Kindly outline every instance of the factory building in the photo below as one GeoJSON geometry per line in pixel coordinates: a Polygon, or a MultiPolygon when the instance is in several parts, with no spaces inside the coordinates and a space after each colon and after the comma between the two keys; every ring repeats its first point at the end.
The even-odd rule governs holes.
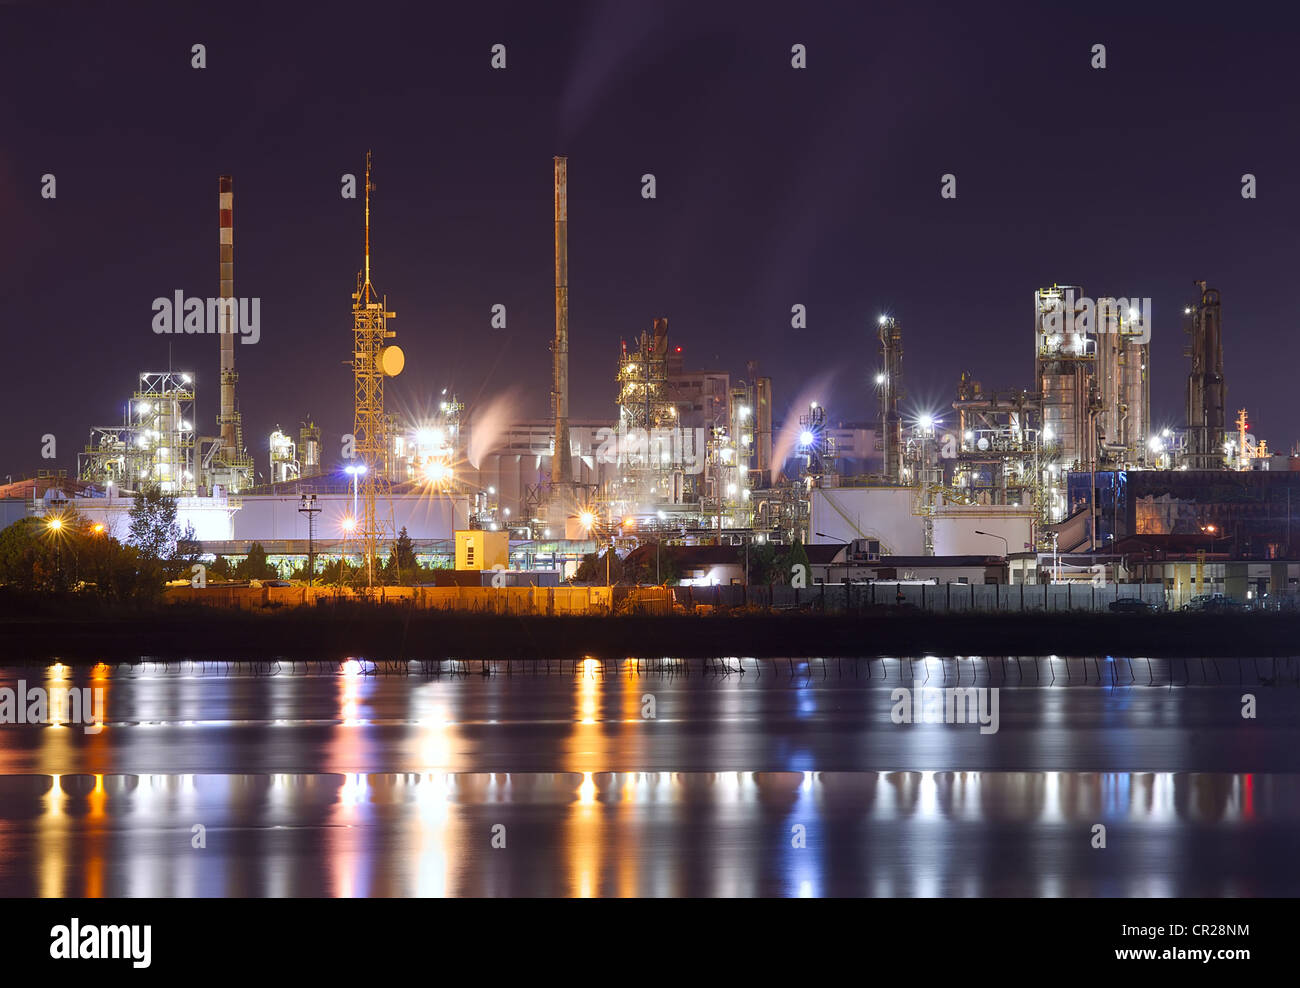
{"type": "Polygon", "coordinates": [[[1300,502],[1300,460],[1272,455],[1239,411],[1235,432],[1227,421],[1221,296],[1201,281],[1183,319],[1190,338],[1185,425],[1155,431],[1150,415],[1149,300],[1084,297],[1083,287],[1054,285],[1035,291],[1031,387],[992,390],[965,373],[956,384],[950,411],[904,416],[903,327],[893,316],[881,316],[868,336],[879,347],[874,422],[837,421],[819,401],[779,414],[771,382],[751,360],[740,375],[722,367],[692,368],[662,315],[610,348],[609,418],[575,420],[570,416],[567,158],[553,160],[555,323],[548,379],[552,408],[546,419],[505,423],[444,393],[432,416],[409,422],[385,409],[383,384],[405,366],[388,321],[396,317],[370,281],[371,161],[366,155],[364,265],[352,295],[353,333],[339,332],[340,352],[350,352],[354,374],[352,456],[335,463],[323,456],[320,430],[308,416],[275,426],[256,465],[246,449],[234,359],[233,180],[219,177],[217,293],[209,308],[221,323],[216,357],[216,430],[205,436],[195,371],[147,371],[123,385],[120,424],[94,427],[77,463],[77,479],[33,486],[24,510],[41,512],[65,502],[124,537],[131,493],[154,483],[177,499],[179,521],[212,551],[239,553],[255,540],[292,556],[311,538],[332,552],[374,563],[403,527],[424,554],[451,558],[458,532],[500,532],[509,539],[511,564],[565,569],[595,547],[625,553],[661,540],[704,548],[767,541],[828,546],[869,543],[883,559],[983,560],[991,555],[1010,561],[1009,579],[1028,581],[1061,572],[1060,555],[1127,553],[1105,563],[1117,573],[1131,573],[1137,538],[1212,537],[1205,551],[1240,561],[1297,558],[1300,540],[1291,532],[1292,500],[1300,502]]]}

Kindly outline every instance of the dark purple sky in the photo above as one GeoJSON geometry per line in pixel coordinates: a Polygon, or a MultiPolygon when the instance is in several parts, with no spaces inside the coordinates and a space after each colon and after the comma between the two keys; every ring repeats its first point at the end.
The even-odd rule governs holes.
{"type": "MultiPolygon", "coordinates": [[[[875,317],[886,308],[903,323],[910,410],[945,408],[963,368],[990,387],[1032,387],[1032,291],[1053,281],[1154,299],[1153,416],[1158,424],[1181,422],[1186,365],[1180,312],[1200,277],[1222,290],[1229,407],[1248,406],[1260,434],[1282,451],[1300,437],[1295,397],[1297,162],[1295,15],[1261,9],[1115,5],[1064,13],[1055,5],[889,5],[820,3],[148,4],[0,4],[0,292],[7,367],[0,476],[74,464],[91,425],[114,423],[139,371],[166,368],[168,339],[151,333],[151,300],[170,293],[216,294],[216,176],[235,176],[236,295],[262,298],[261,343],[237,348],[241,404],[250,448],[264,472],[267,433],[312,414],[330,435],[351,431],[350,295],[361,260],[361,202],[339,198],[340,177],[375,152],[374,281],[388,295],[408,369],[390,388],[390,408],[418,411],[450,386],[470,403],[519,387],[521,416],[546,413],[552,310],[551,156],[569,155],[573,415],[611,416],[617,344],[665,314],[690,363],[742,373],[749,358],[775,379],[778,412],[821,375],[835,375],[818,393],[837,420],[872,417],[875,317]],[[41,434],[58,436],[58,462],[39,459],[41,434]],[[507,44],[508,69],[490,70],[490,46],[507,44]],[[940,199],[940,175],[956,173],[958,199],[940,199]],[[508,329],[489,329],[490,306],[508,306],[508,329]],[[789,328],[792,304],[808,306],[808,330],[789,328]],[[655,173],[659,198],[641,199],[640,175],[655,173]],[[41,174],[57,175],[57,200],[40,198],[41,174]],[[1093,43],[1107,45],[1107,69],[1088,67],[1093,43]],[[809,68],[790,68],[792,44],[807,45],[809,68]],[[1244,172],[1258,176],[1258,200],[1241,199],[1244,172]],[[190,68],[193,43],[206,44],[208,68],[190,68]]],[[[215,432],[217,338],[176,337],[172,365],[198,372],[201,428],[215,432]]]]}

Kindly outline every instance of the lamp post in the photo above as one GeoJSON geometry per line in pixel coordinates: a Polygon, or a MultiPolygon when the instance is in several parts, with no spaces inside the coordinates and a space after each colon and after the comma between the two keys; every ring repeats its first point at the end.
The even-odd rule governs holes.
{"type": "Polygon", "coordinates": [[[360,475],[364,475],[367,471],[365,464],[356,464],[345,467],[345,472],[352,476],[353,482],[354,503],[353,518],[356,519],[358,512],[358,480],[360,475]]]}
{"type": "Polygon", "coordinates": [[[63,580],[61,560],[61,538],[62,520],[57,517],[52,517],[47,522],[47,528],[52,534],[56,547],[56,589],[61,591],[63,587],[63,580]]]}
{"type": "MultiPolygon", "coordinates": [[[[1216,534],[1219,530],[1215,524],[1211,523],[1206,525],[1200,526],[1200,531],[1210,537],[1209,538],[1206,551],[1208,555],[1214,552],[1214,543],[1228,536],[1216,534]]],[[[1205,584],[1209,581],[1204,578],[1206,574],[1202,572],[1198,572],[1198,583],[1200,592],[1205,593],[1206,589],[1205,584]]]]}
{"type": "Polygon", "coordinates": [[[308,587],[312,587],[314,572],[314,516],[322,510],[317,505],[317,498],[315,494],[302,494],[300,500],[299,513],[306,514],[308,521],[308,587]]]}
{"type": "MultiPolygon", "coordinates": [[[[825,533],[819,532],[812,533],[817,537],[835,540],[847,546],[852,545],[849,541],[842,538],[825,533]]],[[[852,564],[852,561],[846,552],[845,563],[845,581],[852,583],[849,574],[849,569],[852,564]]],[[[828,567],[826,580],[829,582],[831,577],[831,567],[828,567]]],[[[748,573],[745,580],[748,584],[748,573]]]]}
{"type": "Polygon", "coordinates": [[[1000,539],[1004,544],[1004,559],[1009,555],[1009,542],[1006,537],[993,533],[986,532],[981,530],[975,530],[974,534],[1000,539]]]}

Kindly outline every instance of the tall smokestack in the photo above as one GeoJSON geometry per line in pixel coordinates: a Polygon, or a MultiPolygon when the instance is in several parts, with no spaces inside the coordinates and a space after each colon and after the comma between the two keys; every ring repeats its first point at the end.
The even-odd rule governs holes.
{"type": "Polygon", "coordinates": [[[567,157],[557,156],[554,160],[555,295],[555,338],[553,346],[553,397],[555,409],[555,437],[551,479],[553,484],[569,484],[573,481],[569,435],[568,371],[568,267],[567,244],[567,157]]]}
{"type": "Polygon", "coordinates": [[[1191,469],[1206,470],[1219,469],[1224,466],[1224,452],[1226,396],[1223,360],[1220,293],[1215,289],[1207,288],[1204,280],[1195,283],[1201,292],[1198,304],[1192,308],[1189,330],[1192,336],[1190,351],[1192,363],[1187,385],[1188,464],[1191,469]]]}
{"type": "Polygon", "coordinates": [[[231,176],[219,176],[219,240],[220,262],[220,298],[232,300],[230,305],[220,307],[223,324],[220,328],[220,410],[218,419],[223,457],[228,464],[233,463],[237,455],[237,417],[235,411],[235,385],[237,377],[234,367],[234,355],[236,326],[232,324],[233,292],[233,185],[231,176]]]}

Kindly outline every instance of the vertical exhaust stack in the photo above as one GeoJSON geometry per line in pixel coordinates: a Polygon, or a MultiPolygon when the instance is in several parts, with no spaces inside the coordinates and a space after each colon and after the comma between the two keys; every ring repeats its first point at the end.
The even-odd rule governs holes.
{"type": "Polygon", "coordinates": [[[555,306],[555,338],[553,346],[553,385],[552,392],[555,410],[555,434],[551,482],[557,485],[573,483],[569,427],[568,376],[568,265],[567,242],[567,157],[557,156],[554,161],[555,306]]]}
{"type": "Polygon", "coordinates": [[[237,417],[235,411],[235,387],[237,376],[234,367],[235,335],[238,327],[232,324],[233,311],[236,305],[233,292],[233,181],[231,176],[219,176],[219,242],[220,264],[220,299],[229,301],[219,307],[222,324],[219,328],[220,352],[220,409],[218,419],[220,434],[222,459],[228,464],[233,464],[238,456],[237,417]]]}
{"type": "Polygon", "coordinates": [[[898,405],[904,396],[902,388],[902,369],[903,347],[900,327],[892,317],[882,316],[879,321],[879,334],[883,379],[880,384],[881,404],[881,420],[884,472],[887,482],[891,484],[901,484],[903,473],[903,453],[902,416],[898,405]]]}
{"type": "Polygon", "coordinates": [[[1220,292],[1207,286],[1205,281],[1198,281],[1199,301],[1191,310],[1191,323],[1187,330],[1193,336],[1188,353],[1192,362],[1187,384],[1188,467],[1197,470],[1223,469],[1224,464],[1226,391],[1223,360],[1220,292]]]}

